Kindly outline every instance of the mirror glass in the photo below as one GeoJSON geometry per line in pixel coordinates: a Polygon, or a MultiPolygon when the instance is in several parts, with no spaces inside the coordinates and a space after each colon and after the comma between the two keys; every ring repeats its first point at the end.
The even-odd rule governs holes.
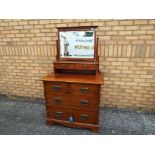
{"type": "Polygon", "coordinates": [[[59,32],[60,44],[60,58],[94,58],[94,31],[62,31],[64,32],[59,32]]]}

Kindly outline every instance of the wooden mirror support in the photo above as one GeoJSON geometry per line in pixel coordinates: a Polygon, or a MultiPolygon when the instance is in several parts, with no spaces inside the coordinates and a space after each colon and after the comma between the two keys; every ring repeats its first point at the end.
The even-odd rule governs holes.
{"type": "Polygon", "coordinates": [[[80,27],[62,28],[58,28],[58,32],[57,51],[56,60],[54,63],[54,72],[42,78],[43,83],[44,87],[44,92],[46,104],[46,115],[47,117],[46,122],[48,125],[57,124],[64,125],[69,127],[82,128],[86,128],[91,130],[94,132],[99,132],[99,113],[100,93],[100,89],[103,82],[103,76],[99,70],[98,44],[98,39],[96,39],[96,34],[95,29],[98,28],[94,26],[92,27],[80,27]],[[72,32],[74,33],[67,33],[71,35],[75,33],[78,37],[78,33],[84,36],[82,41],[85,42],[86,39],[92,39],[92,35],[94,37],[93,46],[94,46],[93,50],[89,52],[90,47],[85,44],[79,46],[88,50],[86,51],[79,51],[81,50],[70,51],[76,47],[80,47],[75,44],[76,38],[70,38],[72,39],[69,43],[71,47],[68,53],[72,53],[70,56],[64,49],[65,54],[62,56],[60,49],[60,32],[72,32]],[[91,38],[87,38],[86,35],[91,35],[91,38]],[[76,45],[71,46],[72,42],[76,45]],[[79,54],[80,52],[85,54],[79,54]]]}

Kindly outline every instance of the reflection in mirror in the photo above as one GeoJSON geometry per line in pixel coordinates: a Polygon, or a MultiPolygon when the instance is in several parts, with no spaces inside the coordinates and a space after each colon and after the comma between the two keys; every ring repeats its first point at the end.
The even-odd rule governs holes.
{"type": "Polygon", "coordinates": [[[94,58],[94,31],[64,31],[59,33],[60,41],[60,58],[94,58]]]}

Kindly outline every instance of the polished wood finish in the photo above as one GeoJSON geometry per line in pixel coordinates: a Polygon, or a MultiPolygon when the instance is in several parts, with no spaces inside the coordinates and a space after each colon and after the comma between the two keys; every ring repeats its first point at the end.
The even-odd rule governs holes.
{"type": "Polygon", "coordinates": [[[87,128],[95,132],[99,131],[99,112],[100,90],[100,85],[103,84],[103,77],[101,73],[100,73],[96,75],[88,75],[66,74],[50,74],[42,78],[44,85],[44,90],[46,103],[47,117],[47,124],[51,125],[56,123],[65,125],[69,127],[83,128],[87,128]],[[70,115],[74,117],[74,122],[69,124],[68,119],[70,115]]]}
{"type": "Polygon", "coordinates": [[[63,93],[66,93],[68,90],[68,85],[66,83],[62,82],[55,81],[57,82],[53,81],[55,82],[44,82],[44,87],[46,94],[50,94],[48,95],[52,94],[63,93]]]}
{"type": "Polygon", "coordinates": [[[96,75],[87,75],[71,74],[55,74],[52,73],[48,74],[49,75],[43,77],[42,80],[42,81],[53,82],[59,83],[61,82],[76,83],[92,84],[97,84],[102,85],[104,82],[103,75],[100,73],[96,75]]]}
{"type": "Polygon", "coordinates": [[[47,118],[46,123],[48,125],[59,124],[64,125],[68,127],[75,128],[85,128],[89,129],[94,132],[97,133],[99,132],[99,126],[97,123],[96,125],[92,124],[80,123],[78,122],[68,123],[68,121],[59,120],[57,119],[53,119],[47,118]]]}
{"type": "Polygon", "coordinates": [[[89,96],[90,94],[90,96],[94,94],[97,94],[99,91],[99,86],[97,86],[93,84],[80,84],[80,82],[77,86],[77,83],[74,83],[70,85],[71,92],[74,94],[82,94],[86,96],[89,96]]]}
{"type": "Polygon", "coordinates": [[[92,96],[82,95],[73,94],[71,98],[70,96],[70,104],[72,107],[76,107],[84,109],[97,109],[97,108],[99,105],[99,97],[98,95],[100,94],[96,94],[96,97],[92,96]]]}
{"type": "Polygon", "coordinates": [[[70,112],[69,114],[69,109],[67,108],[62,107],[58,107],[52,106],[54,107],[50,106],[47,106],[48,110],[47,113],[47,117],[51,119],[65,120],[63,121],[68,120],[69,116],[70,112]]]}
{"type": "Polygon", "coordinates": [[[80,63],[79,62],[75,63],[61,62],[54,62],[54,68],[57,69],[72,69],[77,70],[75,69],[80,70],[98,70],[98,64],[96,63],[82,63],[84,62],[80,63]]]}
{"type": "Polygon", "coordinates": [[[47,94],[46,95],[46,103],[47,105],[51,105],[55,106],[53,105],[58,106],[68,106],[68,101],[69,103],[68,99],[68,96],[65,94],[49,94],[51,95],[47,94]]]}
{"type": "Polygon", "coordinates": [[[93,125],[97,124],[98,111],[96,110],[89,110],[91,109],[87,110],[81,108],[81,109],[72,108],[72,112],[74,117],[75,122],[83,123],[90,124],[95,124],[93,125]]]}
{"type": "MultiPolygon", "coordinates": [[[[98,51],[97,46],[98,40],[95,39],[95,55],[94,59],[74,59],[74,61],[70,59],[60,59],[59,50],[59,40],[57,43],[57,48],[58,50],[56,60],[57,60],[54,64],[54,73],[51,73],[43,77],[42,79],[44,87],[44,92],[46,104],[46,117],[47,117],[46,121],[47,125],[59,124],[75,128],[86,128],[91,130],[94,132],[99,132],[99,114],[100,92],[100,88],[104,81],[103,76],[99,70],[98,51]],[[73,118],[73,122],[70,122],[69,119],[71,117],[73,118]]],[[[79,30],[87,30],[93,28],[91,27],[81,27],[79,28],[59,28],[58,31],[79,30]]]]}

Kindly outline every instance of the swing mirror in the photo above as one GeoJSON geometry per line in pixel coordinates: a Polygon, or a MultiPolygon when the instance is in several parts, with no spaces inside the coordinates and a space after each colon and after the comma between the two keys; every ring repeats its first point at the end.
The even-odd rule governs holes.
{"type": "Polygon", "coordinates": [[[59,56],[59,60],[94,60],[96,55],[95,53],[96,39],[95,28],[97,27],[77,27],[75,28],[58,28],[58,46],[59,51],[58,56],[59,56]]]}

